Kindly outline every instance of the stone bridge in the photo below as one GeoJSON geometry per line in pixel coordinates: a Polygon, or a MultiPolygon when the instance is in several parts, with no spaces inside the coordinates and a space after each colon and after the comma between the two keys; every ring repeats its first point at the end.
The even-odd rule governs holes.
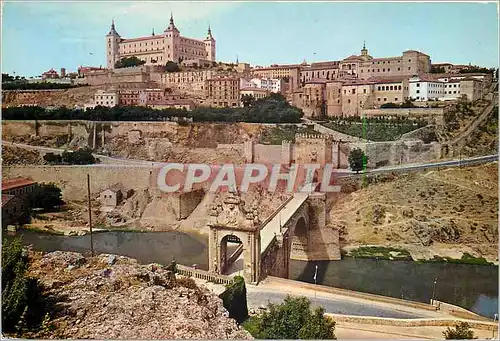
{"type": "MultiPolygon", "coordinates": [[[[292,195],[284,202],[264,221],[258,221],[258,207],[246,206],[236,193],[230,193],[211,212],[209,244],[209,271],[218,274],[229,274],[231,265],[237,260],[241,261],[243,268],[238,269],[242,274],[246,282],[256,284],[266,276],[289,277],[289,265],[292,252],[307,253],[311,245],[311,230],[326,229],[326,193],[296,193],[292,195]],[[235,244],[235,249],[229,253],[228,243],[235,244]]],[[[340,259],[340,251],[338,241],[338,233],[335,233],[336,239],[333,244],[336,249],[334,258],[328,259],[340,259]]]]}

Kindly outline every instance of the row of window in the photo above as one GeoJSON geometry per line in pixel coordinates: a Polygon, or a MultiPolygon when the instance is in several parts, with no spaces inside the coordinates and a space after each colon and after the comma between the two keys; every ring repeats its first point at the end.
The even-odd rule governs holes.
{"type": "Polygon", "coordinates": [[[106,106],[113,105],[114,105],[114,101],[108,102],[110,101],[96,101],[96,105],[106,106]]]}
{"type": "Polygon", "coordinates": [[[5,191],[4,194],[14,195],[18,195],[22,194],[29,193],[33,192],[34,188],[34,186],[27,186],[23,187],[5,191]]]}
{"type": "MultiPolygon", "coordinates": [[[[372,62],[372,65],[379,64],[386,64],[386,61],[379,61],[375,62],[372,62]]],[[[387,64],[389,64],[392,62],[389,60],[388,59],[387,64]]],[[[401,63],[401,60],[397,60],[397,63],[401,63]]],[[[409,59],[409,62],[411,62],[411,59],[409,59]]]]}
{"type": "Polygon", "coordinates": [[[378,86],[377,89],[379,91],[389,91],[398,90],[402,90],[402,86],[401,85],[395,86],[397,85],[393,86],[392,85],[390,86],[378,86]]]}

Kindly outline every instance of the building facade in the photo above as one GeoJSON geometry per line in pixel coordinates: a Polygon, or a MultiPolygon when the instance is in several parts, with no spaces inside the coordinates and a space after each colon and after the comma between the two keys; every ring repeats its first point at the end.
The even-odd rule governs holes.
{"type": "Polygon", "coordinates": [[[367,79],[374,77],[409,76],[417,75],[421,73],[428,73],[431,69],[431,61],[429,56],[421,52],[413,50],[404,51],[401,56],[396,57],[374,58],[370,55],[364,45],[360,55],[352,55],[342,60],[339,64],[340,71],[339,77],[352,76],[356,78],[367,79]]]}
{"type": "Polygon", "coordinates": [[[151,36],[127,39],[122,38],[115,29],[114,19],[110,30],[106,37],[106,49],[107,69],[113,69],[116,62],[125,57],[136,57],[141,60],[145,61],[145,65],[164,65],[169,61],[173,61],[179,63],[185,60],[201,59],[208,60],[212,62],[216,60],[216,42],[212,35],[210,27],[204,40],[200,40],[184,37],[180,35],[180,31],[175,27],[173,16],[171,16],[169,25],[162,34],[156,35],[153,31],[151,36]]]}
{"type": "Polygon", "coordinates": [[[409,79],[409,95],[410,99],[418,101],[436,100],[444,96],[445,86],[444,82],[430,78],[422,77],[413,77],[409,79]]]}
{"type": "Polygon", "coordinates": [[[256,100],[264,98],[270,95],[271,92],[269,90],[252,87],[248,88],[244,88],[240,89],[240,97],[244,95],[248,95],[253,96],[256,100]]]}
{"type": "Polygon", "coordinates": [[[113,107],[119,104],[119,95],[117,91],[109,91],[99,90],[95,93],[94,98],[94,105],[97,106],[113,107]]]}
{"type": "Polygon", "coordinates": [[[239,96],[240,78],[228,78],[220,78],[210,79],[206,81],[206,104],[210,106],[217,107],[236,107],[240,106],[240,94],[239,96]]]}

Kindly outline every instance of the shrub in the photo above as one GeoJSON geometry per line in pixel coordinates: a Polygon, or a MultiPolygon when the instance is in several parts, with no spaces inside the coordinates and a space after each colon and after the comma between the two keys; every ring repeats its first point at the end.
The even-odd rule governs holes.
{"type": "Polygon", "coordinates": [[[189,277],[180,277],[175,279],[178,286],[184,287],[190,289],[197,289],[197,286],[194,280],[195,279],[193,279],[189,277]]]}
{"type": "Polygon", "coordinates": [[[351,151],[348,158],[348,161],[351,169],[357,172],[358,174],[360,170],[366,169],[366,166],[368,158],[362,150],[358,148],[356,148],[351,151]]]}
{"type": "Polygon", "coordinates": [[[30,329],[34,329],[39,327],[46,313],[47,308],[46,299],[42,287],[36,278],[28,277],[26,273],[28,266],[28,256],[24,254],[20,238],[17,238],[9,242],[5,240],[2,246],[2,327],[4,332],[10,333],[14,332],[20,335],[25,331],[30,329]]]}
{"type": "Polygon", "coordinates": [[[264,312],[261,316],[250,317],[244,324],[245,329],[251,333],[256,339],[336,339],[334,334],[335,322],[328,317],[324,316],[324,310],[321,306],[312,311],[310,308],[310,301],[304,297],[295,297],[287,296],[282,304],[276,305],[270,304],[268,312],[264,312]]]}
{"type": "Polygon", "coordinates": [[[30,201],[30,206],[33,208],[41,208],[45,210],[54,208],[54,207],[63,205],[65,203],[62,199],[61,189],[53,183],[46,184],[40,184],[36,186],[33,192],[31,192],[29,197],[30,201]]]}
{"type": "Polygon", "coordinates": [[[450,327],[447,328],[445,332],[443,332],[445,339],[457,340],[470,339],[475,339],[473,330],[470,330],[470,326],[468,323],[464,322],[459,322],[455,327],[455,329],[451,329],[450,327]]]}
{"type": "Polygon", "coordinates": [[[246,288],[244,278],[240,276],[235,276],[232,283],[226,286],[226,290],[219,296],[223,301],[223,306],[227,309],[229,313],[229,317],[234,318],[239,324],[246,320],[248,316],[248,312],[246,292],[246,288]]]}

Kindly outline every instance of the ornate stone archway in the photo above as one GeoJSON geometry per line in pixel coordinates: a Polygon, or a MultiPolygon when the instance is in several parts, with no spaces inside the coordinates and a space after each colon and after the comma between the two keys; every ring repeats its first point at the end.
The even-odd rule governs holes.
{"type": "Polygon", "coordinates": [[[257,212],[257,207],[251,207],[245,206],[245,203],[236,192],[222,194],[216,198],[216,202],[219,201],[211,210],[209,224],[210,229],[209,246],[209,271],[219,273],[224,273],[228,266],[227,251],[227,239],[230,238],[238,239],[242,243],[243,265],[243,276],[248,283],[258,283],[260,276],[260,236],[259,231],[260,223],[257,212]]]}

